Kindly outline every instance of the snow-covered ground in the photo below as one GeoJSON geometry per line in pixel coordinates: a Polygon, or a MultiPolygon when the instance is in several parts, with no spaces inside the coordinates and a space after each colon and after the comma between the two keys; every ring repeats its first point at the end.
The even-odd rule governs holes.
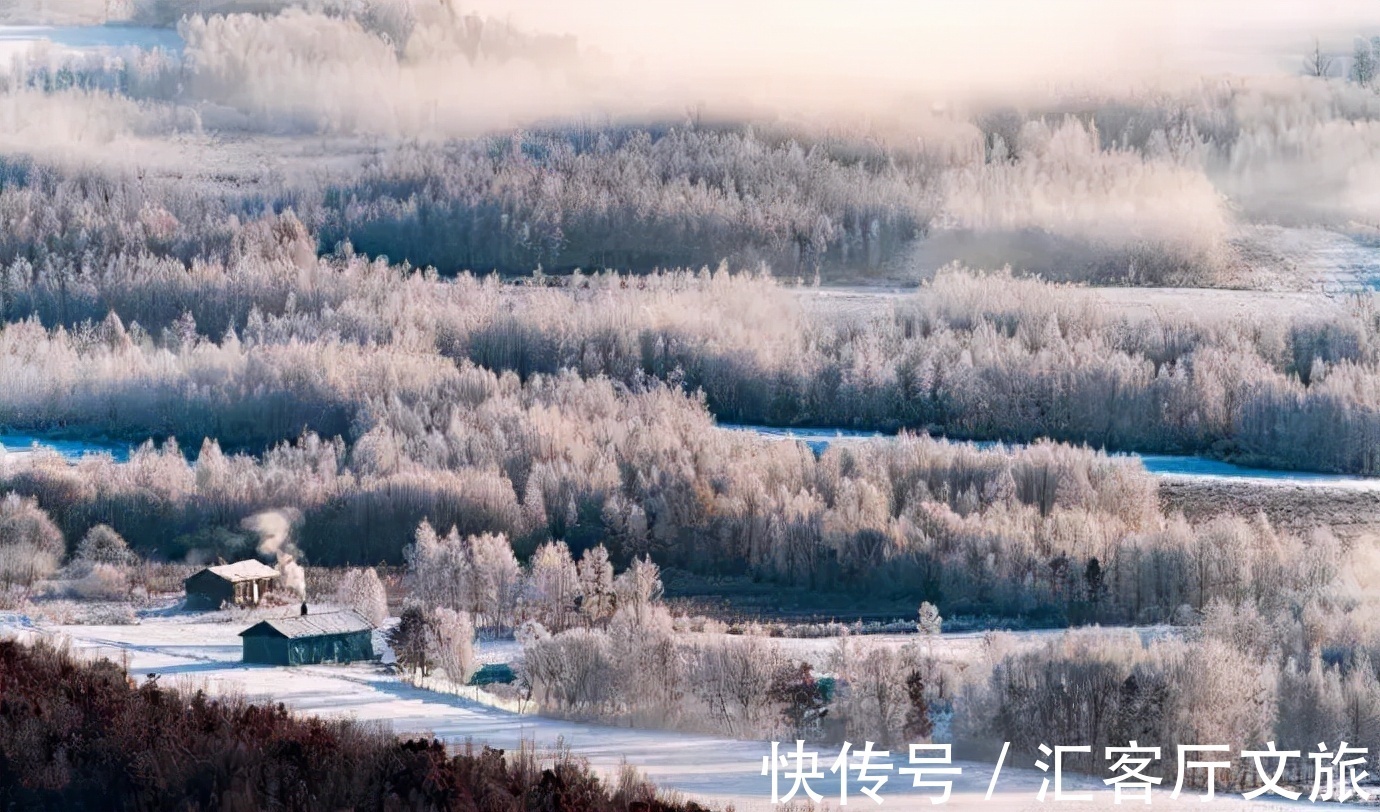
{"type": "MultiPolygon", "coordinates": [[[[301,712],[384,723],[400,734],[431,734],[456,743],[470,742],[509,749],[531,741],[544,753],[563,745],[601,770],[614,771],[625,759],[659,784],[720,806],[731,802],[739,810],[770,809],[770,781],[759,773],[769,744],[669,732],[615,728],[511,713],[459,697],[414,688],[377,664],[296,668],[241,665],[238,632],[249,624],[244,620],[208,622],[197,616],[169,613],[126,626],[44,626],[19,615],[0,615],[0,633],[29,638],[38,635],[67,640],[75,650],[126,662],[134,676],[156,674],[162,683],[200,687],[214,693],[283,702],[301,712]]],[[[984,800],[995,762],[962,762],[950,808],[1003,810],[1044,808],[1035,797],[1044,774],[1031,769],[1002,768],[992,800],[984,800]]],[[[930,809],[928,790],[915,790],[895,772],[881,791],[885,809],[930,809]]],[[[1096,792],[1093,802],[1077,804],[1082,809],[1115,809],[1112,793],[1098,779],[1078,776],[1066,779],[1067,789],[1096,792]]],[[[832,808],[838,805],[838,776],[828,772],[838,749],[811,747],[820,754],[820,767],[827,777],[810,782],[832,808]]],[[[1199,809],[1198,798],[1187,794],[1175,801],[1162,791],[1153,800],[1158,808],[1199,809]]],[[[849,806],[875,806],[852,786],[849,806]]],[[[1267,804],[1247,804],[1238,799],[1232,808],[1275,808],[1267,804]]],[[[954,635],[954,643],[961,645],[977,636],[954,635]]],[[[511,644],[498,657],[512,656],[511,644]]],[[[813,646],[831,641],[799,641],[813,646]]]]}
{"type": "Polygon", "coordinates": [[[1380,289],[1380,237],[1372,229],[1345,231],[1317,228],[1286,228],[1262,227],[1257,229],[1255,239],[1258,245],[1277,258],[1282,272],[1291,275],[1296,283],[1308,288],[1333,293],[1380,289]]]}

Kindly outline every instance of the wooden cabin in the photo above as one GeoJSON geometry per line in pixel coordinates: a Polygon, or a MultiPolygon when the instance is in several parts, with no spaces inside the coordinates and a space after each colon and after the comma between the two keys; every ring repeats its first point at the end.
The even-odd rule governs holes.
{"type": "Polygon", "coordinates": [[[344,663],[374,659],[372,640],[373,626],[363,616],[349,610],[315,614],[308,614],[304,603],[302,615],[265,620],[241,632],[244,663],[280,665],[302,665],[324,663],[344,663]]]}
{"type": "Polygon", "coordinates": [[[186,595],[185,606],[190,609],[215,610],[224,605],[243,606],[256,606],[273,587],[274,582],[279,576],[278,570],[253,559],[203,569],[183,581],[186,595]]]}

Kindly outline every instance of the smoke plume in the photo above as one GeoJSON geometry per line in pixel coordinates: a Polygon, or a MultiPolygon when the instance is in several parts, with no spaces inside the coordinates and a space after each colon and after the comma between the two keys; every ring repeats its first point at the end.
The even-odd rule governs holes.
{"type": "Polygon", "coordinates": [[[305,597],[305,573],[301,565],[297,563],[300,553],[292,539],[292,529],[301,519],[300,513],[294,509],[286,508],[262,512],[246,519],[243,524],[244,528],[260,535],[259,554],[274,556],[280,575],[280,586],[301,597],[305,597]]]}

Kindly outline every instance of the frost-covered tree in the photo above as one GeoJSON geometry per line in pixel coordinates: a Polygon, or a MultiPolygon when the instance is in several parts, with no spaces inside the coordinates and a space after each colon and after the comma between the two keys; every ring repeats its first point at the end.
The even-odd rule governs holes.
{"type": "Polygon", "coordinates": [[[564,542],[550,542],[538,548],[531,558],[526,603],[529,610],[545,627],[553,632],[563,631],[572,625],[576,616],[576,600],[582,592],[578,570],[564,542]]]}
{"type": "Polygon", "coordinates": [[[37,500],[25,498],[16,493],[9,493],[0,499],[0,582],[7,586],[14,585],[31,586],[36,580],[46,577],[56,571],[64,553],[65,543],[61,532],[44,511],[39,506],[37,500]]]}
{"type": "Polygon", "coordinates": [[[620,611],[631,613],[639,622],[643,622],[643,617],[662,597],[663,587],[660,577],[660,568],[648,558],[635,559],[628,568],[614,579],[613,588],[615,600],[620,611]]]}
{"type": "Polygon", "coordinates": [[[1372,85],[1376,77],[1376,58],[1369,40],[1358,38],[1355,42],[1351,63],[1348,72],[1348,77],[1352,82],[1367,87],[1372,85]]]}
{"type": "Polygon", "coordinates": [[[931,636],[941,634],[943,619],[940,615],[937,607],[927,601],[920,603],[917,619],[917,629],[920,634],[931,636]]]}
{"type": "Polygon", "coordinates": [[[590,625],[598,625],[607,620],[613,613],[615,607],[614,572],[606,549],[602,544],[585,550],[578,563],[578,571],[580,583],[580,613],[590,625]]]}
{"type": "Polygon", "coordinates": [[[376,571],[372,568],[355,568],[347,571],[341,578],[337,588],[336,601],[339,605],[357,612],[376,627],[382,626],[388,617],[387,596],[385,588],[376,571]]]}
{"type": "Polygon", "coordinates": [[[512,629],[521,589],[521,570],[505,533],[484,533],[462,537],[455,527],[444,537],[437,535],[428,522],[423,521],[406,555],[414,586],[414,596],[425,605],[465,612],[483,628],[497,630],[512,629]]]}
{"type": "Polygon", "coordinates": [[[601,632],[580,628],[572,628],[549,637],[531,639],[524,647],[519,665],[522,677],[531,690],[533,699],[541,705],[562,712],[597,712],[612,695],[609,677],[614,667],[608,656],[608,640],[601,632]]]}
{"type": "Polygon", "coordinates": [[[413,578],[413,595],[423,605],[429,607],[442,607],[468,611],[472,606],[474,594],[472,564],[469,552],[455,529],[443,537],[438,535],[429,522],[424,520],[417,528],[414,542],[405,553],[408,566],[413,578]]]}
{"type": "Polygon", "coordinates": [[[100,524],[94,526],[84,535],[79,543],[74,557],[77,561],[87,564],[104,564],[112,566],[126,566],[134,563],[138,559],[130,550],[124,538],[108,525],[100,524]]]}
{"type": "Polygon", "coordinates": [[[754,735],[768,729],[779,713],[773,712],[775,704],[770,694],[771,685],[783,664],[780,652],[766,640],[752,635],[739,638],[725,640],[705,645],[696,652],[693,662],[692,682],[694,693],[704,704],[708,716],[725,731],[737,735],[754,735]]]}
{"type": "Polygon", "coordinates": [[[442,607],[431,610],[428,614],[427,621],[434,662],[456,683],[467,684],[477,667],[474,645],[475,639],[474,627],[468,614],[442,607]]]}
{"type": "Polygon", "coordinates": [[[130,595],[130,576],[127,568],[109,564],[98,563],[85,566],[71,574],[80,575],[64,584],[69,594],[82,599],[115,601],[127,599],[130,595]]]}
{"type": "Polygon", "coordinates": [[[1340,737],[1347,741],[1376,741],[1380,733],[1380,683],[1369,656],[1362,656],[1354,663],[1342,682],[1341,725],[1340,737]]]}
{"type": "Polygon", "coordinates": [[[607,626],[608,652],[614,667],[610,675],[616,696],[626,705],[628,721],[655,726],[670,726],[695,716],[686,704],[689,694],[688,656],[681,636],[676,633],[673,620],[665,608],[660,606],[637,614],[622,607],[614,613],[607,626]]]}
{"type": "Polygon", "coordinates": [[[514,628],[522,581],[522,571],[506,534],[485,533],[465,539],[471,564],[471,611],[479,628],[502,632],[514,628]]]}
{"type": "Polygon", "coordinates": [[[850,677],[843,700],[848,732],[852,735],[863,733],[883,744],[900,741],[910,707],[906,678],[908,671],[900,656],[889,648],[869,647],[852,663],[849,672],[850,677]]]}

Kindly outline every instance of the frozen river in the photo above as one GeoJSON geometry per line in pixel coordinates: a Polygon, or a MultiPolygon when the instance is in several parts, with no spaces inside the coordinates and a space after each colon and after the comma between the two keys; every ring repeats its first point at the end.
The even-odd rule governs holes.
{"type": "MultiPolygon", "coordinates": [[[[1212,479],[1282,485],[1321,486],[1380,491],[1380,478],[1374,478],[1253,468],[1191,455],[1143,454],[1125,454],[1140,461],[1149,472],[1158,476],[1208,480],[1212,479]]],[[[128,461],[132,448],[130,444],[113,441],[62,439],[36,434],[0,432],[0,448],[7,454],[24,455],[36,449],[53,450],[74,463],[89,454],[109,454],[118,462],[128,461]]],[[[832,443],[889,442],[890,436],[875,432],[828,429],[788,429],[730,424],[722,424],[723,429],[748,432],[770,439],[802,442],[820,454],[832,443]]],[[[980,448],[995,448],[998,443],[978,442],[972,444],[980,448]]]]}
{"type": "MultiPolygon", "coordinates": [[[[1364,490],[1380,490],[1380,478],[1376,478],[1253,468],[1190,455],[1142,454],[1124,454],[1139,460],[1147,471],[1158,476],[1197,479],[1214,479],[1282,485],[1325,486],[1364,490]]],[[[846,443],[888,441],[891,437],[882,433],[832,429],[792,429],[730,424],[723,424],[721,428],[755,433],[766,438],[801,441],[819,454],[833,443],[846,443]]],[[[992,442],[974,442],[977,448],[994,448],[999,444],[992,442]]]]}
{"type": "Polygon", "coordinates": [[[115,442],[60,439],[32,434],[0,432],[0,447],[6,455],[13,454],[24,455],[38,449],[55,451],[70,461],[76,461],[89,454],[109,454],[118,462],[126,461],[130,453],[129,445],[115,442]]]}

